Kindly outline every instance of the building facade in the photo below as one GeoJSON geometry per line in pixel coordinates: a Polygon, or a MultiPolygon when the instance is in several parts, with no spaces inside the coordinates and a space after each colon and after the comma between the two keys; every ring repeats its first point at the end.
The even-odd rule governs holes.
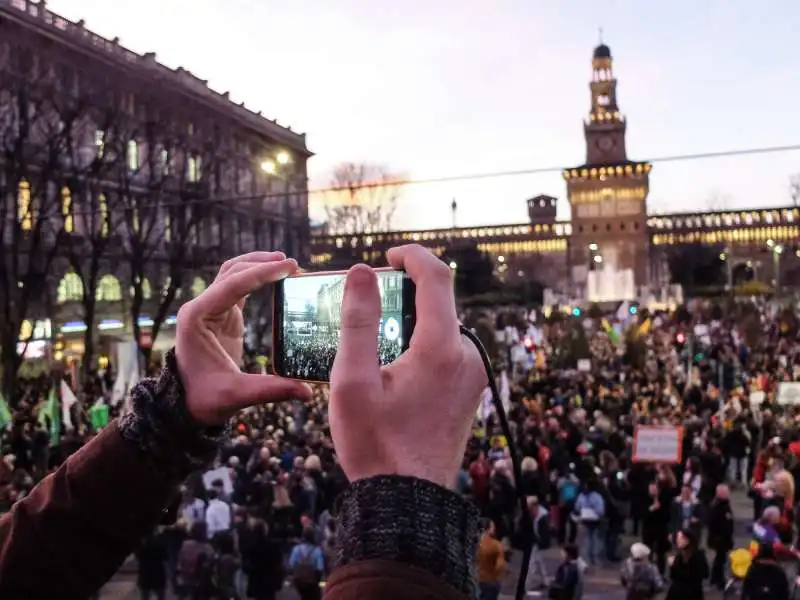
{"type": "Polygon", "coordinates": [[[95,298],[97,337],[128,340],[137,330],[141,343],[158,312],[164,319],[163,343],[170,343],[169,331],[180,303],[202,292],[226,258],[257,249],[281,249],[302,260],[310,255],[306,161],[311,156],[304,134],[297,133],[209,88],[206,82],[184,68],[172,69],[159,63],[154,53],[139,55],[88,30],[82,21],[75,23],[48,10],[45,1],[0,0],[0,185],[0,298],[22,323],[23,331],[37,331],[64,350],[81,351],[87,293],[95,298]],[[174,302],[163,301],[166,294],[175,296],[174,302]],[[23,302],[24,314],[14,312],[23,302]]]}
{"type": "Polygon", "coordinates": [[[342,259],[377,261],[390,246],[412,242],[426,245],[443,258],[460,245],[473,244],[496,261],[508,279],[534,280],[570,298],[585,297],[591,273],[599,268],[631,272],[637,293],[667,285],[670,275],[666,264],[670,251],[684,244],[720,245],[720,260],[726,261],[731,281],[754,277],[767,282],[778,280],[787,284],[800,269],[800,252],[795,246],[800,234],[800,209],[792,206],[747,210],[648,215],[647,204],[651,163],[629,159],[626,148],[627,122],[619,106],[611,50],[603,43],[592,52],[589,113],[583,124],[586,152],[584,163],[563,170],[571,216],[569,221],[556,220],[556,199],[542,194],[527,200],[529,222],[429,230],[384,232],[361,235],[313,235],[312,240],[312,262],[317,268],[342,267],[342,259]],[[359,256],[353,256],[352,249],[358,249],[359,256]]]}

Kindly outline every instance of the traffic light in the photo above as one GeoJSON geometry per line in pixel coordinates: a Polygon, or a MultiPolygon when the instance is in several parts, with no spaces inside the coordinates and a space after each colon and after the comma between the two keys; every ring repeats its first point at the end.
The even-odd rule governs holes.
{"type": "Polygon", "coordinates": [[[677,344],[681,345],[685,344],[686,340],[686,335],[682,332],[678,332],[675,339],[677,344]]]}
{"type": "Polygon", "coordinates": [[[630,306],[629,307],[629,312],[631,316],[634,316],[638,314],[638,305],[634,304],[630,306]]]}
{"type": "Polygon", "coordinates": [[[580,307],[574,307],[572,310],[572,315],[575,317],[580,317],[582,313],[580,307]]]}
{"type": "Polygon", "coordinates": [[[525,348],[528,352],[532,351],[535,345],[533,340],[530,336],[526,336],[523,341],[523,344],[525,348]]]}

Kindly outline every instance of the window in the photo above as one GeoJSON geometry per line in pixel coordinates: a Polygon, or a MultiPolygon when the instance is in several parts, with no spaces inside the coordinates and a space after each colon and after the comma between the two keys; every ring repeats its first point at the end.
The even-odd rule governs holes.
{"type": "Polygon", "coordinates": [[[62,200],[62,214],[64,221],[64,231],[67,233],[74,233],[74,220],[71,191],[67,186],[63,187],[61,192],[62,200]]]}
{"type": "Polygon", "coordinates": [[[201,162],[199,157],[195,156],[189,156],[187,163],[187,175],[188,181],[193,182],[199,182],[201,175],[201,162]]]}
{"type": "Polygon", "coordinates": [[[139,146],[136,140],[129,140],[127,146],[127,159],[128,167],[130,171],[137,171],[140,166],[140,157],[139,146]]]}
{"type": "Polygon", "coordinates": [[[61,304],[74,301],[81,301],[83,298],[83,285],[80,276],[73,272],[71,272],[64,275],[59,283],[57,291],[57,302],[61,304]]]}
{"type": "Polygon", "coordinates": [[[170,242],[172,239],[172,226],[171,213],[169,208],[165,208],[164,215],[164,237],[165,241],[170,242]]]}
{"type": "Polygon", "coordinates": [[[109,233],[109,213],[107,201],[105,194],[100,194],[98,200],[99,205],[100,227],[100,233],[101,237],[107,237],[109,233]]]}
{"type": "Polygon", "coordinates": [[[200,277],[195,277],[192,283],[191,289],[193,297],[197,297],[204,292],[207,286],[205,281],[200,277]]]}
{"type": "Polygon", "coordinates": [[[160,152],[159,159],[162,171],[162,174],[166,176],[170,174],[171,166],[171,161],[170,152],[166,149],[162,149],[160,152]]]}
{"type": "Polygon", "coordinates": [[[133,207],[132,208],[131,225],[133,232],[138,234],[140,230],[140,220],[138,208],[138,202],[134,199],[132,202],[133,207]]]}
{"type": "Polygon", "coordinates": [[[122,293],[120,284],[117,278],[112,275],[104,275],[97,284],[96,298],[98,301],[111,302],[122,300],[122,293]]]}
{"type": "Polygon", "coordinates": [[[607,95],[602,94],[598,96],[597,100],[597,104],[600,106],[608,106],[610,102],[609,96],[607,95]]]}
{"type": "Polygon", "coordinates": [[[105,138],[105,132],[99,128],[95,133],[95,138],[94,142],[96,151],[96,156],[99,158],[103,158],[104,154],[105,138]]]}
{"type": "Polygon", "coordinates": [[[31,188],[29,183],[24,179],[20,181],[18,191],[18,219],[21,229],[25,231],[30,231],[33,227],[33,208],[31,200],[31,188]]]}

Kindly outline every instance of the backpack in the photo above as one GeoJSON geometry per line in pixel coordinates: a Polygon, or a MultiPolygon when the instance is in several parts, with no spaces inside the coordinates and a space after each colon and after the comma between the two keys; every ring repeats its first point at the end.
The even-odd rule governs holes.
{"type": "Polygon", "coordinates": [[[655,595],[658,591],[652,567],[649,563],[634,564],[627,588],[627,600],[647,600],[655,595]]]}
{"type": "Polygon", "coordinates": [[[573,501],[577,498],[579,490],[579,486],[576,482],[567,480],[562,484],[560,491],[560,499],[562,503],[568,503],[573,501]]]}
{"type": "Polygon", "coordinates": [[[301,554],[300,559],[297,565],[294,569],[293,578],[293,584],[298,590],[314,587],[319,585],[319,576],[314,565],[314,554],[317,550],[316,546],[312,546],[305,554],[301,554]]]}

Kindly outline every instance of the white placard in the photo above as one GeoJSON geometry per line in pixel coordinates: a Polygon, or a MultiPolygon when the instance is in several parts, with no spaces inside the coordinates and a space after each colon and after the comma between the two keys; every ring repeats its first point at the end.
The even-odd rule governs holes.
{"type": "Polygon", "coordinates": [[[765,401],[766,395],[764,391],[752,391],[749,396],[749,402],[751,407],[758,407],[765,401]]]}
{"type": "Polygon", "coordinates": [[[591,372],[591,359],[579,359],[577,362],[577,370],[581,372],[591,372]]]}
{"type": "Polygon", "coordinates": [[[800,404],[800,382],[781,382],[778,387],[777,400],[778,404],[785,405],[793,405],[800,404]]]}
{"type": "Polygon", "coordinates": [[[225,494],[230,495],[233,491],[233,486],[229,471],[227,467],[218,467],[218,468],[208,471],[203,474],[203,480],[204,486],[207,490],[212,488],[212,483],[218,479],[222,481],[225,494]]]}
{"type": "Polygon", "coordinates": [[[633,445],[633,461],[638,462],[669,463],[680,463],[682,454],[683,428],[678,426],[645,426],[641,425],[636,427],[633,445]]]}

